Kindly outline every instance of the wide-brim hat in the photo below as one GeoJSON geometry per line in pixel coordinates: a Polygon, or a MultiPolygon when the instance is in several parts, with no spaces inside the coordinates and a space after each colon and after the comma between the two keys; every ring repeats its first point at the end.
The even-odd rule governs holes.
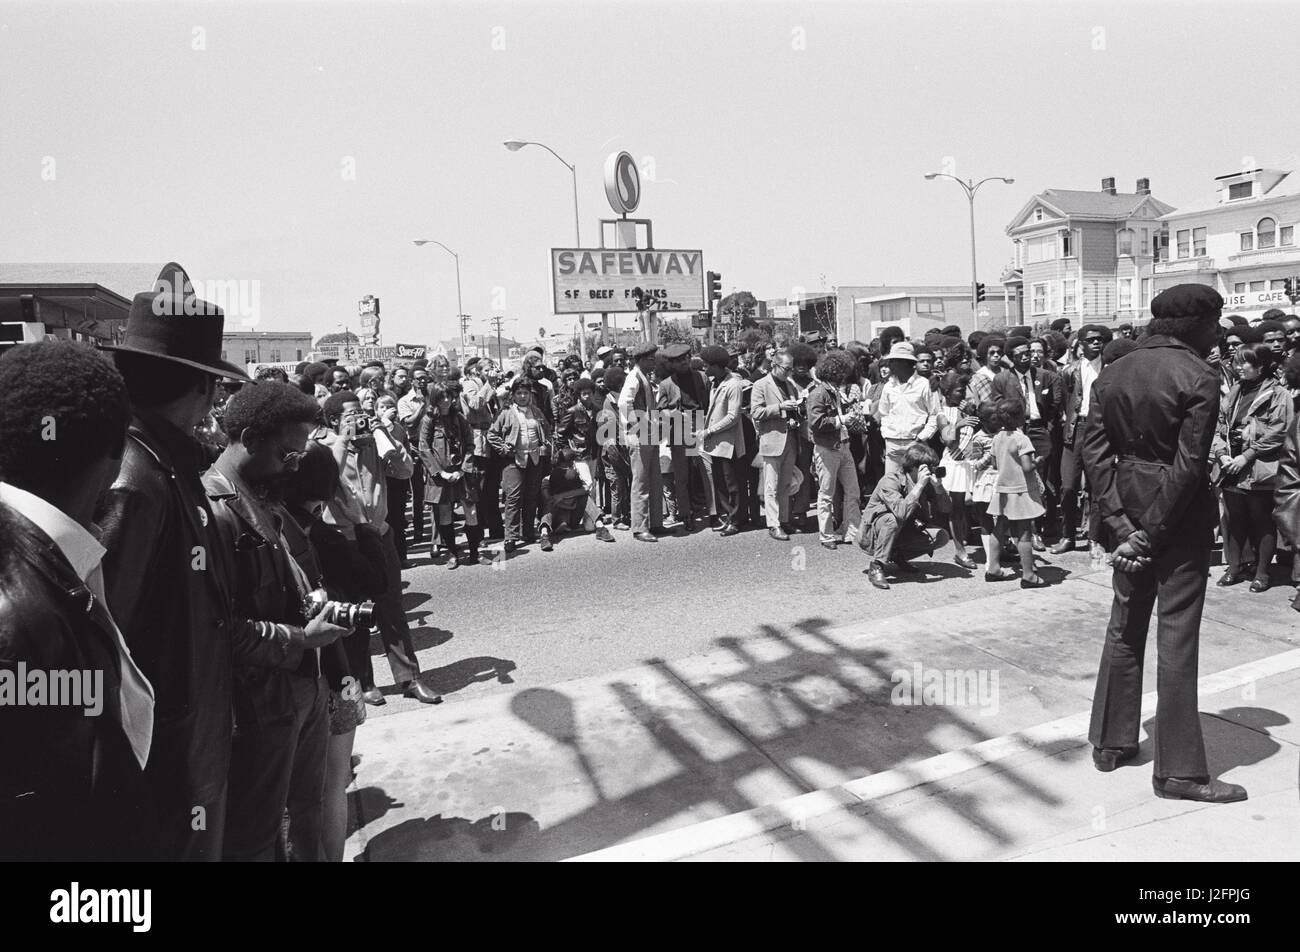
{"type": "Polygon", "coordinates": [[[906,360],[915,363],[917,359],[915,356],[913,346],[909,343],[905,341],[893,344],[889,353],[885,359],[888,360],[906,360]]]}
{"type": "Polygon", "coordinates": [[[123,341],[119,343],[101,345],[104,350],[133,353],[188,366],[218,377],[253,382],[246,372],[221,357],[225,315],[219,307],[198,298],[188,277],[178,265],[169,265],[159,275],[152,290],[134,295],[128,315],[123,341]]]}

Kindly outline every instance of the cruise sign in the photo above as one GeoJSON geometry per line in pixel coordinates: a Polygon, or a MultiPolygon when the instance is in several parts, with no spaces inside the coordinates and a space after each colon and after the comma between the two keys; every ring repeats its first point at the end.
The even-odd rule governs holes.
{"type": "Polygon", "coordinates": [[[701,250],[655,250],[551,249],[554,313],[602,313],[635,312],[641,310],[693,312],[705,309],[705,273],[701,250]]]}

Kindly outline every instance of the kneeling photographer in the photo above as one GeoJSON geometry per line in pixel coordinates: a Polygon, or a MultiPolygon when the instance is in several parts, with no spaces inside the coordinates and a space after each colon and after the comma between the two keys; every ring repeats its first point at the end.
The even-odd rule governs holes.
{"type": "Polygon", "coordinates": [[[933,449],[924,443],[914,441],[902,454],[901,471],[886,473],[873,491],[863,512],[863,523],[859,546],[871,556],[868,578],[877,589],[889,589],[884,566],[891,562],[899,572],[918,572],[907,560],[923,553],[932,553],[947,543],[949,536],[946,530],[937,527],[951,510],[952,500],[942,481],[944,472],[933,449]]]}

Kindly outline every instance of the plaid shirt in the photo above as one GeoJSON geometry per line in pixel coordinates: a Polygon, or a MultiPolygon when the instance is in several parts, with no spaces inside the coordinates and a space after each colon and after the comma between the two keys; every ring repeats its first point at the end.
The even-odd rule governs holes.
{"type": "Polygon", "coordinates": [[[968,404],[974,404],[970,408],[971,412],[977,412],[979,407],[990,400],[994,375],[986,368],[982,368],[972,375],[968,384],[966,399],[968,404]]]}

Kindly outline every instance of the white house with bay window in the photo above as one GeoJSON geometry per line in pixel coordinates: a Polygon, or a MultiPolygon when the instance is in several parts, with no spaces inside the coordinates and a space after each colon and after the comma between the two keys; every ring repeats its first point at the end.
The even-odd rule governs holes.
{"type": "Polygon", "coordinates": [[[1300,280],[1300,250],[1295,229],[1300,222],[1300,173],[1258,168],[1238,171],[1217,177],[1215,196],[1202,202],[1164,214],[1161,219],[1171,238],[1165,255],[1155,265],[1156,291],[1181,283],[1196,282],[1215,287],[1225,298],[1225,312],[1254,317],[1273,307],[1289,312],[1295,309],[1284,291],[1286,278],[1300,280]]]}
{"type": "Polygon", "coordinates": [[[1031,198],[1005,229],[1015,246],[1015,262],[1004,280],[1024,302],[1021,320],[1029,325],[1069,316],[1076,327],[1083,322],[1116,323],[1137,321],[1145,318],[1153,290],[1153,265],[1164,247],[1165,231],[1161,218],[1174,209],[1151,195],[1148,178],[1138,179],[1134,193],[1117,193],[1114,178],[1106,178],[1100,191],[1049,189],[1031,198]]]}

